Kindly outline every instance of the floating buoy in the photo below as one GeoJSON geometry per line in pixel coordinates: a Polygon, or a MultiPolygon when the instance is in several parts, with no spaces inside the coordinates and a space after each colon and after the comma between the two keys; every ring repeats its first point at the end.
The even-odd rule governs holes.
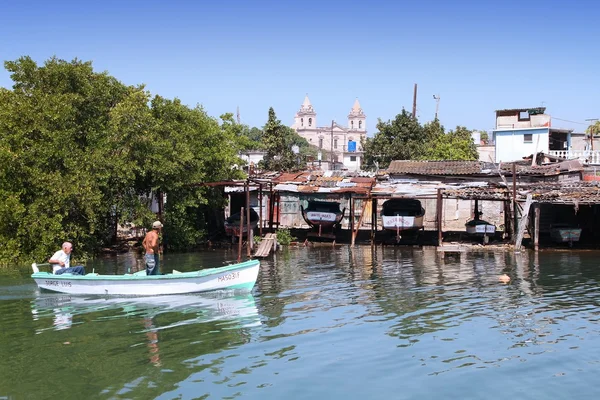
{"type": "Polygon", "coordinates": [[[501,275],[498,278],[499,281],[506,284],[507,283],[511,280],[509,276],[505,274],[501,275]]]}

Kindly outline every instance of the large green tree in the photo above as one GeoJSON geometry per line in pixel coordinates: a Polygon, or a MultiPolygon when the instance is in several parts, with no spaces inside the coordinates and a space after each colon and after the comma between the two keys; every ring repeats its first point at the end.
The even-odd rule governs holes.
{"type": "Polygon", "coordinates": [[[419,158],[424,152],[424,144],[426,141],[424,129],[419,123],[417,119],[403,109],[401,113],[396,116],[394,120],[384,122],[379,120],[377,124],[378,133],[372,138],[368,138],[362,145],[365,152],[363,164],[365,168],[370,169],[374,167],[385,168],[394,160],[406,160],[419,158]]]}
{"type": "Polygon", "coordinates": [[[386,168],[392,160],[476,160],[479,154],[471,136],[471,131],[464,127],[458,126],[455,130],[447,132],[437,119],[421,126],[417,120],[404,110],[391,121],[385,122],[380,121],[377,125],[379,132],[372,138],[367,139],[363,144],[365,155],[363,166],[365,169],[386,168]]]}
{"type": "Polygon", "coordinates": [[[291,128],[282,124],[277,118],[274,110],[271,106],[268,113],[268,119],[263,129],[262,139],[264,148],[266,152],[265,156],[260,165],[261,168],[274,171],[284,171],[303,168],[306,164],[306,156],[312,155],[316,154],[316,150],[310,146],[308,142],[300,136],[291,128]],[[292,149],[294,145],[299,147],[299,154],[294,154],[292,149]]]}
{"type": "Polygon", "coordinates": [[[127,86],[106,73],[95,72],[90,62],[68,61],[52,58],[39,67],[29,56],[4,63],[13,81],[12,89],[0,88],[0,197],[0,261],[8,264],[19,258],[45,259],[65,240],[74,241],[77,252],[93,252],[113,239],[117,222],[132,221],[146,226],[155,217],[149,210],[151,195],[167,194],[165,235],[173,247],[184,247],[195,244],[203,233],[201,211],[212,203],[218,204],[224,200],[214,189],[197,186],[199,182],[226,180],[241,174],[231,167],[238,161],[239,141],[232,131],[207,115],[201,107],[190,108],[178,101],[150,95],[142,86],[127,86]]]}
{"type": "Polygon", "coordinates": [[[428,144],[421,159],[428,160],[478,160],[478,152],[471,135],[472,131],[462,126],[457,126],[455,130],[440,134],[434,137],[428,144]]]}

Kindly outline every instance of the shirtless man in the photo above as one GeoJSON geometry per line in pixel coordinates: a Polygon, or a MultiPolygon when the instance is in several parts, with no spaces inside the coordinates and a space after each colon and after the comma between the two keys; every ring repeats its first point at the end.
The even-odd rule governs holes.
{"type": "Polygon", "coordinates": [[[159,275],[159,254],[160,250],[159,241],[159,234],[163,226],[160,221],[155,221],[152,226],[153,229],[147,233],[144,239],[142,244],[145,250],[145,257],[146,271],[147,275],[159,275]]]}

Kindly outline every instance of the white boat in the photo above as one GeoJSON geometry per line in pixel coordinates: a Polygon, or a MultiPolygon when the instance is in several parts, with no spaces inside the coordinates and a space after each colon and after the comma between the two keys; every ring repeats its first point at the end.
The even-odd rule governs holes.
{"type": "Polygon", "coordinates": [[[191,272],[182,272],[174,271],[170,274],[160,275],[146,275],[145,270],[133,274],[115,275],[102,275],[95,273],[89,273],[85,275],[62,274],[56,275],[46,272],[40,272],[37,264],[31,264],[34,272],[31,276],[35,281],[39,288],[56,292],[81,295],[126,295],[137,296],[183,294],[219,290],[242,290],[251,291],[257,279],[260,264],[258,260],[250,260],[245,262],[216,268],[204,269],[191,272]]]}
{"type": "Polygon", "coordinates": [[[471,220],[465,224],[466,230],[467,233],[473,235],[487,235],[494,236],[496,230],[496,226],[483,220],[471,220]]]}
{"type": "Polygon", "coordinates": [[[336,236],[334,232],[336,227],[338,227],[344,217],[345,209],[340,211],[340,202],[335,202],[310,200],[306,209],[301,204],[301,212],[304,219],[309,226],[315,230],[310,232],[306,235],[309,236],[327,238],[335,240],[336,236]]]}
{"type": "Polygon", "coordinates": [[[411,199],[390,199],[383,203],[382,210],[382,223],[384,229],[390,230],[398,232],[410,230],[418,230],[423,228],[423,220],[425,212],[419,200],[411,199]]]}

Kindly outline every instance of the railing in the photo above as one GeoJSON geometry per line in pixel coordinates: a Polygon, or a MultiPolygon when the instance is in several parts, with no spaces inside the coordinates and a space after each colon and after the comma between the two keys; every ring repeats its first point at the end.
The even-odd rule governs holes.
{"type": "Polygon", "coordinates": [[[551,150],[547,152],[550,155],[567,159],[578,159],[583,162],[589,164],[596,165],[600,165],[600,150],[592,150],[594,151],[586,150],[565,150],[555,151],[551,150]]]}

